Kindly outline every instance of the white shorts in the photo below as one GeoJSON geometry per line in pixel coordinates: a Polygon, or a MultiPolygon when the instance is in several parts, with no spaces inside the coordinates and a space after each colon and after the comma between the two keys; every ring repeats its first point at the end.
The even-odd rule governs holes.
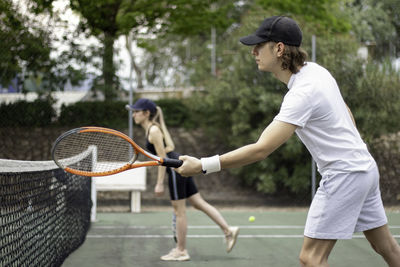
{"type": "Polygon", "coordinates": [[[360,232],[376,228],[387,224],[387,219],[381,197],[379,186],[379,172],[375,163],[368,171],[348,173],[341,173],[333,175],[328,175],[322,178],[320,185],[315,195],[309,210],[305,227],[304,235],[311,238],[324,239],[351,239],[354,232],[360,232]]]}

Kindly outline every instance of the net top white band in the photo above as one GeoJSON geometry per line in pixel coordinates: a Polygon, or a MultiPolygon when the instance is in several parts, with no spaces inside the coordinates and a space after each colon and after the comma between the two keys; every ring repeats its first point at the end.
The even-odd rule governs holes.
{"type": "MultiPolygon", "coordinates": [[[[14,173],[23,172],[38,171],[58,169],[59,168],[53,160],[47,161],[30,161],[20,160],[0,159],[0,172],[7,172],[14,173]]],[[[92,146],[85,151],[68,159],[64,159],[64,161],[69,162],[78,162],[89,155],[89,154],[93,153],[94,157],[96,154],[96,147],[92,146]]],[[[93,164],[96,161],[93,159],[93,164]]]]}

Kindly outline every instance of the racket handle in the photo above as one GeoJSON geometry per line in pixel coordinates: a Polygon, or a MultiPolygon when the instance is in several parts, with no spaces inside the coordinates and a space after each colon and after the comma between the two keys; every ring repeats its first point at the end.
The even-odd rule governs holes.
{"type": "Polygon", "coordinates": [[[167,158],[163,158],[163,161],[162,166],[177,168],[181,166],[183,163],[183,161],[182,160],[167,158]]]}

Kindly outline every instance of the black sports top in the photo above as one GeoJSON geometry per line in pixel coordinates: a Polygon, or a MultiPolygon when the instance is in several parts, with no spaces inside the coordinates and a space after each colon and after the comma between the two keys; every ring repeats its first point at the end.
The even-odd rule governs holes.
{"type": "MultiPolygon", "coordinates": [[[[148,138],[148,134],[146,134],[146,149],[151,153],[155,155],[157,155],[155,148],[153,144],[149,142],[148,138]]],[[[173,151],[167,153],[167,157],[170,158],[174,159],[178,159],[180,155],[177,153],[173,151]]],[[[162,140],[164,141],[164,147],[166,146],[165,141],[166,140],[162,140]]],[[[152,127],[151,125],[150,127],[152,127]]]]}

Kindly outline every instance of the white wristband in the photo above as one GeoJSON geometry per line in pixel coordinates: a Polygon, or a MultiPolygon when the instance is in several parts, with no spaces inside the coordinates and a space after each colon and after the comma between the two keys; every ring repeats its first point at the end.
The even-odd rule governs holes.
{"type": "Polygon", "coordinates": [[[215,155],[215,156],[205,158],[201,158],[202,168],[202,170],[204,174],[208,174],[220,171],[221,169],[219,155],[215,155]]]}

